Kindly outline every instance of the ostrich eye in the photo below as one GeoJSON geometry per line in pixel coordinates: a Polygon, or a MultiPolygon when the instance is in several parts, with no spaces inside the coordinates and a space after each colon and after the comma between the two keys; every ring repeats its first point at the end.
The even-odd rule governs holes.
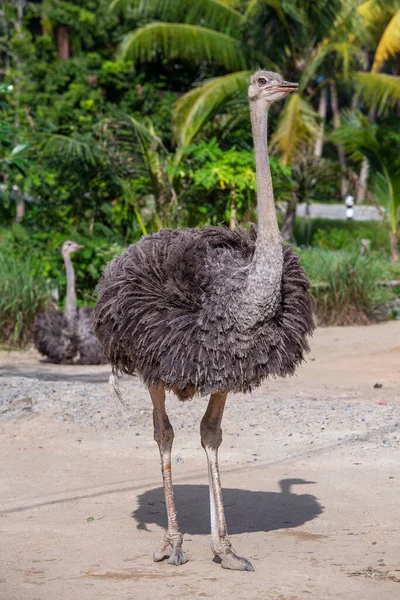
{"type": "Polygon", "coordinates": [[[266,85],[267,81],[265,78],[260,78],[258,79],[258,83],[261,87],[262,86],[266,85]]]}

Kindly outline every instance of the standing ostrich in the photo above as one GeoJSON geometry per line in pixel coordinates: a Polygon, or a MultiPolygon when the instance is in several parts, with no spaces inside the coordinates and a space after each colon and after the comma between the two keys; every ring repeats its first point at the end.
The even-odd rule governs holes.
{"type": "Polygon", "coordinates": [[[106,361],[92,327],[93,309],[89,307],[77,308],[75,281],[75,275],[71,259],[71,254],[82,247],[73,241],[65,241],[62,246],[62,254],[66,268],[67,290],[66,304],[64,312],[56,312],[40,313],[35,320],[33,336],[35,346],[40,353],[48,357],[51,362],[69,364],[79,355],[78,363],[83,364],[99,364],[106,361]]]}
{"type": "MultiPolygon", "coordinates": [[[[186,562],[174,501],[171,474],[171,452],[174,433],[165,409],[165,390],[171,390],[183,401],[198,395],[212,394],[200,426],[201,442],[207,456],[210,492],[212,552],[221,559],[222,568],[253,571],[253,567],[247,559],[236,555],[228,538],[221,489],[217,453],[222,440],[221,421],[228,392],[249,392],[270,376],[284,376],[293,373],[309,349],[307,339],[313,330],[312,302],[308,279],[291,247],[282,245],[276,216],[267,147],[267,114],[271,104],[297,89],[297,84],[284,81],[279,74],[260,70],[251,77],[249,98],[256,159],[258,232],[233,231],[223,226],[172,230],[166,229],[144,237],[108,265],[100,282],[94,318],[94,330],[115,372],[137,373],[147,385],[153,403],[154,437],[159,446],[169,527],[161,545],[154,555],[155,562],[168,558],[169,563],[179,565],[186,562]]],[[[111,383],[116,384],[112,374],[111,383]]]]}

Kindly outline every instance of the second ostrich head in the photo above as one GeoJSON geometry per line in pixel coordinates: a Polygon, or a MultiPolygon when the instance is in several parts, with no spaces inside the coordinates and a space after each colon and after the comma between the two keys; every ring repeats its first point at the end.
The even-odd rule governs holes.
{"type": "Polygon", "coordinates": [[[78,244],[75,241],[67,240],[62,244],[62,247],[61,251],[64,258],[65,259],[68,255],[68,257],[74,252],[78,250],[83,248],[83,246],[78,244]]]}

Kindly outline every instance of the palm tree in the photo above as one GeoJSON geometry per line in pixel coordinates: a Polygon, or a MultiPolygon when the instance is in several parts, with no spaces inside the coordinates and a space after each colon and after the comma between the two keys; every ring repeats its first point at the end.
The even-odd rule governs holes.
{"type": "Polygon", "coordinates": [[[388,219],[391,255],[392,262],[398,262],[398,240],[400,209],[400,167],[397,151],[394,157],[389,154],[387,148],[383,148],[376,134],[376,128],[370,123],[368,118],[358,112],[354,113],[346,109],[342,116],[342,125],[331,135],[337,143],[341,143],[354,160],[359,162],[365,159],[373,170],[373,185],[375,196],[388,213],[388,219]]]}
{"type": "MultiPolygon", "coordinates": [[[[243,14],[234,8],[235,2],[227,0],[199,0],[194,3],[189,0],[171,0],[167,2],[159,0],[114,0],[110,8],[116,11],[128,11],[131,16],[142,19],[158,19],[164,22],[152,21],[127,34],[121,46],[121,55],[137,62],[153,61],[163,56],[169,59],[183,59],[200,64],[204,61],[215,63],[227,70],[227,74],[204,82],[183,96],[177,104],[175,114],[175,138],[180,147],[188,145],[201,128],[224,103],[247,90],[249,76],[256,62],[270,68],[283,71],[289,77],[302,78],[301,89],[304,96],[316,69],[328,54],[348,52],[348,48],[326,38],[337,20],[337,14],[345,4],[344,0],[327,3],[323,0],[310,2],[290,0],[284,3],[279,0],[253,0],[248,2],[243,14]]],[[[291,97],[292,104],[296,111],[296,120],[301,119],[306,99],[299,103],[291,97]]]]}
{"type": "MultiPolygon", "coordinates": [[[[370,123],[375,122],[376,114],[385,110],[389,106],[400,102],[400,78],[394,75],[383,73],[381,71],[386,61],[397,54],[400,50],[400,0],[367,0],[366,2],[362,2],[358,8],[358,12],[362,18],[362,23],[365,27],[369,37],[367,40],[369,49],[374,50],[374,55],[369,72],[356,72],[356,79],[359,91],[370,107],[369,114],[370,123]]],[[[356,203],[362,203],[365,197],[369,172],[369,162],[365,157],[361,166],[356,199],[356,203]]]]}
{"type": "MultiPolygon", "coordinates": [[[[318,116],[309,102],[317,87],[313,81],[315,72],[329,56],[341,56],[344,67],[349,64],[349,56],[360,51],[348,42],[337,41],[333,32],[343,28],[343,23],[352,16],[346,1],[340,0],[327,3],[323,0],[318,0],[311,3],[305,1],[255,0],[247,2],[242,13],[234,7],[236,3],[226,0],[199,0],[194,3],[187,0],[146,0],[113,0],[111,10],[127,12],[138,19],[160,19],[145,24],[127,35],[121,46],[121,55],[137,62],[157,60],[161,56],[171,59],[185,59],[199,64],[203,61],[216,63],[229,72],[224,75],[205,81],[182,96],[175,106],[174,123],[174,134],[177,145],[176,160],[180,160],[183,148],[192,142],[201,129],[227,101],[245,96],[249,75],[255,63],[283,72],[290,78],[300,80],[300,91],[289,98],[279,120],[272,144],[282,157],[284,164],[294,166],[318,133],[318,116]]],[[[296,207],[295,199],[289,204],[284,231],[286,237],[291,238],[296,207]]]]}

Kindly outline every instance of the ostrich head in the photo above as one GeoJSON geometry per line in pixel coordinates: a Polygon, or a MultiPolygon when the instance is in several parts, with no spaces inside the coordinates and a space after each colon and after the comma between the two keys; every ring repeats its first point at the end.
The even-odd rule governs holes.
{"type": "Polygon", "coordinates": [[[62,254],[64,258],[68,257],[69,256],[74,252],[78,250],[83,248],[84,247],[78,244],[75,241],[65,240],[62,246],[62,254]]]}
{"type": "Polygon", "coordinates": [[[269,71],[259,70],[251,77],[251,81],[248,93],[250,101],[263,101],[268,106],[276,101],[284,98],[289,93],[297,90],[299,84],[285,81],[280,74],[269,71]]]}

